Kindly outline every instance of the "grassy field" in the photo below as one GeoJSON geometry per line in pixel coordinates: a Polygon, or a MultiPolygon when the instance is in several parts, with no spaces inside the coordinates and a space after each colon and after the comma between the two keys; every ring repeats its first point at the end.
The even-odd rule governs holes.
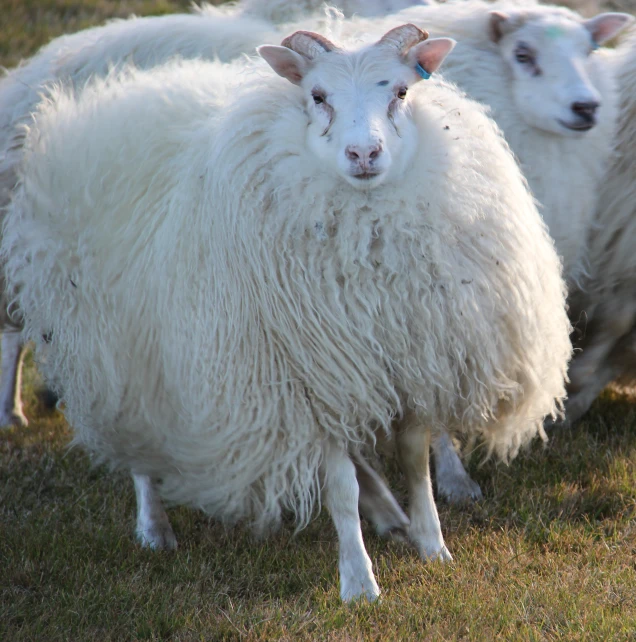
{"type": "MultiPolygon", "coordinates": [[[[29,359],[26,370],[25,411],[31,422],[27,429],[10,429],[0,432],[0,641],[252,640],[636,640],[636,398],[610,391],[599,400],[586,420],[574,429],[554,432],[547,447],[536,446],[508,467],[492,463],[471,472],[484,491],[485,501],[463,509],[439,505],[446,542],[456,560],[451,564],[423,564],[407,545],[381,540],[365,525],[365,539],[383,595],[381,603],[343,606],[338,597],[337,550],[335,532],[325,513],[295,538],[291,525],[266,541],[256,541],[241,527],[227,530],[197,512],[180,507],[169,512],[180,545],[177,554],[145,552],[134,541],[134,496],[129,478],[91,467],[83,452],[66,450],[71,434],[60,413],[49,411],[37,400],[38,376],[29,359]]],[[[11,66],[52,37],[119,15],[174,12],[188,6],[187,1],[2,0],[0,11],[0,64],[11,66]]],[[[406,492],[395,469],[390,476],[398,498],[404,502],[406,492]]]]}

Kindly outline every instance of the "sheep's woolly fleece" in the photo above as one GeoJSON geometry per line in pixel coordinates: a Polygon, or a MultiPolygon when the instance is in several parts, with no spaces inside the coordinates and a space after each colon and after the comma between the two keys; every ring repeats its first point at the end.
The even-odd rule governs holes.
{"type": "Polygon", "coordinates": [[[585,64],[591,81],[602,96],[597,125],[582,137],[573,138],[557,135],[531,126],[524,121],[515,102],[512,90],[514,85],[510,67],[490,38],[489,13],[494,10],[506,12],[523,10],[527,19],[581,21],[581,16],[566,8],[539,4],[532,0],[505,0],[493,3],[480,0],[458,0],[436,5],[411,7],[389,17],[346,21],[332,26],[337,36],[351,37],[356,34],[366,41],[383,33],[396,25],[411,22],[428,31],[431,37],[450,36],[459,42],[443,64],[442,74],[446,79],[455,83],[473,99],[490,106],[492,116],[503,131],[520,164],[533,193],[541,205],[540,209],[564,263],[564,274],[570,283],[579,282],[587,267],[585,259],[587,238],[596,207],[599,186],[608,162],[616,115],[614,84],[610,74],[605,73],[602,56],[592,55],[585,64]]]}
{"type": "Polygon", "coordinates": [[[483,437],[491,449],[506,458],[540,431],[543,417],[558,410],[570,348],[559,259],[521,175],[498,129],[479,106],[439,79],[418,83],[408,94],[420,141],[412,166],[398,182],[358,191],[317,161],[303,143],[307,122],[302,92],[257,62],[254,67],[190,61],[95,82],[78,99],[60,90],[36,115],[27,137],[19,186],[6,218],[2,250],[16,303],[24,313],[27,336],[36,342],[44,373],[61,393],[78,442],[114,463],[164,480],[161,491],[166,499],[198,506],[227,521],[252,518],[257,529],[279,522],[282,508],[294,508],[300,526],[306,523],[320,499],[320,465],[328,441],[352,447],[390,429],[392,421],[408,404],[427,424],[483,437]]]}

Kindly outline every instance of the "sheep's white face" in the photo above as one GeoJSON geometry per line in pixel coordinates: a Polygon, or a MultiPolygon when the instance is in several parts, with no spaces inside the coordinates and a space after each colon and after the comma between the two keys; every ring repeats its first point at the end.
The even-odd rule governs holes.
{"type": "MultiPolygon", "coordinates": [[[[408,50],[402,54],[398,41],[381,41],[358,52],[348,52],[338,49],[319,36],[318,45],[335,48],[321,51],[311,61],[299,59],[299,54],[283,47],[260,47],[259,52],[277,72],[300,86],[304,94],[308,119],[306,143],[323,169],[335,172],[355,188],[371,189],[396,176],[401,176],[412,161],[417,144],[418,132],[409,108],[409,87],[423,78],[415,70],[419,63],[425,74],[434,72],[455,43],[447,38],[420,42],[415,46],[406,48],[413,40],[401,44],[408,50]],[[288,65],[291,61],[293,69],[291,74],[288,65]]],[[[405,25],[410,36],[422,40],[427,36],[413,25],[405,25]]],[[[301,43],[291,42],[295,49],[307,39],[307,32],[299,32],[283,42],[296,37],[301,43]]]]}
{"type": "Polygon", "coordinates": [[[309,124],[307,131],[307,145],[324,165],[334,169],[355,187],[372,188],[394,175],[403,173],[412,159],[417,139],[417,130],[410,116],[408,89],[418,78],[412,69],[373,50],[354,54],[331,53],[334,60],[325,61],[307,74],[302,84],[306,99],[309,124]]]}
{"type": "Polygon", "coordinates": [[[619,32],[631,20],[627,14],[602,14],[588,21],[580,21],[570,12],[558,10],[551,12],[542,11],[538,13],[524,12],[505,14],[494,11],[491,15],[491,38],[499,44],[501,54],[509,65],[513,76],[512,91],[519,112],[529,125],[561,135],[578,136],[594,127],[601,98],[589,75],[590,62],[596,47],[619,32]]]}

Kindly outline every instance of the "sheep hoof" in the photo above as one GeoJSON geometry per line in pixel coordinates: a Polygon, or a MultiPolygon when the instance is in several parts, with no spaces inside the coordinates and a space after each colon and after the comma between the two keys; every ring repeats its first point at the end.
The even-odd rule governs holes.
{"type": "Polygon", "coordinates": [[[341,598],[343,602],[349,603],[353,603],[357,601],[363,601],[374,602],[380,597],[380,590],[373,577],[371,582],[367,581],[361,582],[351,582],[346,586],[344,581],[341,590],[341,598]]]}
{"type": "Polygon", "coordinates": [[[6,410],[0,414],[0,426],[5,427],[13,426],[18,427],[28,427],[28,420],[24,415],[21,410],[12,409],[10,410],[6,410]]]}
{"type": "Polygon", "coordinates": [[[177,549],[177,540],[170,523],[162,523],[143,530],[137,529],[137,537],[139,541],[144,548],[149,548],[153,550],[162,550],[171,551],[177,549]]]}
{"type": "Polygon", "coordinates": [[[438,483],[438,494],[442,499],[448,503],[458,505],[471,503],[482,499],[483,495],[479,485],[467,475],[460,476],[455,476],[445,479],[443,484],[438,483]]]}
{"type": "Polygon", "coordinates": [[[452,556],[446,546],[442,542],[441,546],[437,543],[428,545],[424,543],[415,542],[420,556],[424,561],[436,561],[444,563],[453,561],[452,556]]]}

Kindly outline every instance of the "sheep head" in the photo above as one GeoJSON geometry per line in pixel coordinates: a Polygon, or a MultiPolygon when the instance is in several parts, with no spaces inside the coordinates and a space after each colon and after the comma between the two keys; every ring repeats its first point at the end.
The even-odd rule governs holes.
{"type": "Polygon", "coordinates": [[[488,36],[506,62],[511,76],[510,86],[521,117],[531,126],[563,136],[579,136],[594,127],[601,111],[601,95],[594,83],[595,51],[598,47],[621,31],[632,19],[628,14],[604,13],[586,21],[568,9],[552,7],[537,7],[507,12],[491,11],[488,18],[488,36]]]}
{"type": "Polygon", "coordinates": [[[275,72],[301,88],[308,120],[307,143],[323,167],[329,167],[357,189],[372,189],[393,176],[400,176],[413,156],[417,143],[417,132],[409,106],[408,88],[436,71],[456,42],[448,38],[428,39],[428,34],[410,23],[388,31],[377,43],[352,52],[337,46],[323,36],[312,32],[299,31],[284,39],[281,46],[262,45],[258,50],[275,72]]]}

